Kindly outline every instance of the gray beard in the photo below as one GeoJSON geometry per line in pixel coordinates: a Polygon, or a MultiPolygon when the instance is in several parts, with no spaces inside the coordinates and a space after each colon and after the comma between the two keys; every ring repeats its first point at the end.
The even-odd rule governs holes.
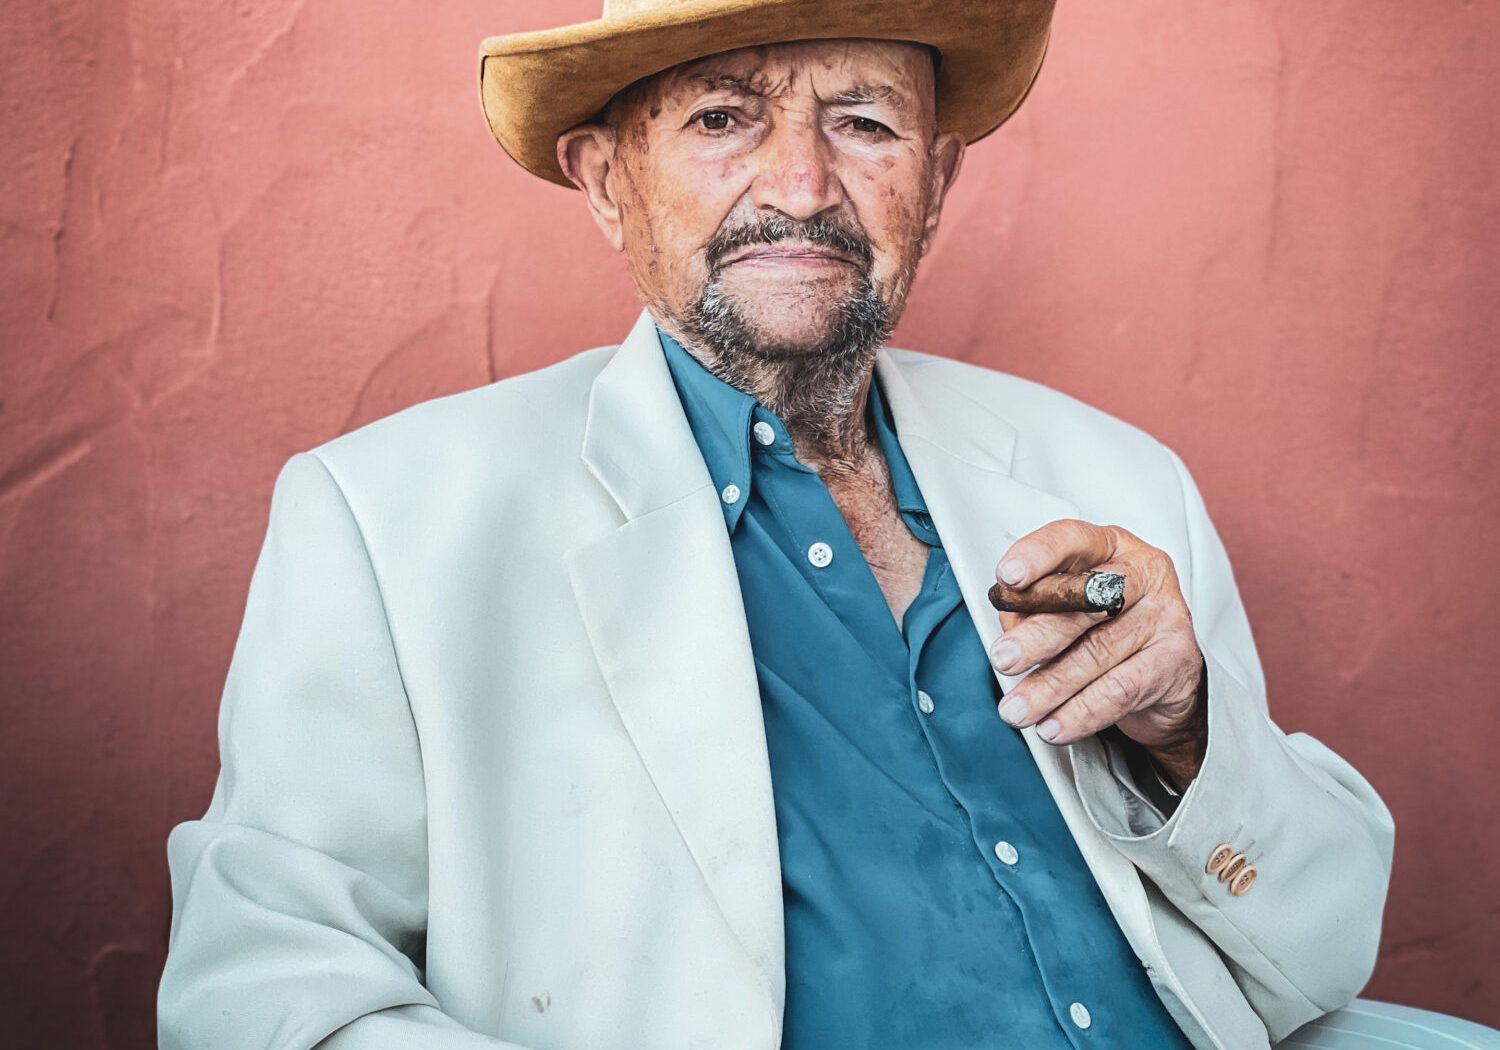
{"type": "Polygon", "coordinates": [[[735,388],[757,397],[761,404],[788,425],[821,442],[837,445],[874,363],[876,353],[895,328],[890,311],[865,273],[853,294],[843,302],[835,328],[820,346],[805,350],[761,344],[735,301],[724,294],[716,278],[710,280],[679,324],[686,339],[708,359],[703,362],[712,374],[735,388]]]}

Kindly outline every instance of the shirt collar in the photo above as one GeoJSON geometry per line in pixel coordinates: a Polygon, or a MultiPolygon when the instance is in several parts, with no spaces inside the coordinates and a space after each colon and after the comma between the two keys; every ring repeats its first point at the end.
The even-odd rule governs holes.
{"type": "MultiPolygon", "coordinates": [[[[658,336],[683,408],[713,483],[720,494],[720,503],[729,530],[732,534],[749,499],[752,480],[751,458],[753,449],[767,454],[793,456],[793,446],[782,421],[752,397],[719,379],[668,333],[657,327],[658,336]],[[764,423],[773,439],[768,445],[752,434],[764,423]]],[[[878,375],[872,374],[866,407],[887,465],[898,508],[912,533],[932,547],[940,543],[918,485],[898,440],[890,410],[880,389],[878,375]]]]}
{"type": "MultiPolygon", "coordinates": [[[[671,375],[688,421],[714,485],[720,494],[720,502],[729,531],[733,532],[748,500],[751,482],[750,433],[758,411],[774,420],[774,416],[761,408],[753,397],[724,382],[710,372],[670,335],[658,327],[657,331],[671,375]]],[[[774,424],[778,439],[790,442],[778,419],[774,424]]]]}
{"type": "Polygon", "coordinates": [[[868,395],[867,408],[890,475],[893,493],[899,510],[913,534],[930,546],[939,546],[939,539],[918,484],[899,442],[889,407],[881,390],[878,374],[872,374],[868,395]]]}

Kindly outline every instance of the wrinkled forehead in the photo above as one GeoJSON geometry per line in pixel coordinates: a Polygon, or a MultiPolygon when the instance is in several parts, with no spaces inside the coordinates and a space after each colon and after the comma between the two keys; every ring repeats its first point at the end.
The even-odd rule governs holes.
{"type": "Polygon", "coordinates": [[[715,91],[766,98],[784,97],[790,94],[847,95],[852,89],[901,107],[935,109],[936,68],[941,58],[932,46],[909,41],[842,39],[802,40],[735,49],[684,62],[629,86],[616,99],[634,95],[656,101],[680,101],[715,91]]]}

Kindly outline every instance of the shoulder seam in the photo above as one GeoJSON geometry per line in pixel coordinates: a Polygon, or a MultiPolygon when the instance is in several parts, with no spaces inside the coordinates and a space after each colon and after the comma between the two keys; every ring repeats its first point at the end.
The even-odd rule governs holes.
{"type": "Polygon", "coordinates": [[[306,456],[317,463],[331,483],[353,526],[369,569],[376,593],[403,696],[406,702],[408,717],[411,722],[417,742],[417,757],[425,785],[425,754],[421,744],[421,734],[412,706],[398,645],[394,636],[383,586],[373,560],[363,528],[330,464],[314,449],[297,454],[306,456]]]}

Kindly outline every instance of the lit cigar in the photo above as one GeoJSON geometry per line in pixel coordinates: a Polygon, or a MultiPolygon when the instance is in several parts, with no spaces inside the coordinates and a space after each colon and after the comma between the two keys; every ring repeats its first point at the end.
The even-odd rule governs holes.
{"type": "Polygon", "coordinates": [[[1090,612],[1103,611],[1112,617],[1120,613],[1124,603],[1125,575],[1111,572],[1090,571],[1078,573],[1054,573],[1040,578],[1024,589],[1013,588],[1003,583],[997,583],[987,592],[991,603],[999,611],[1023,613],[1054,612],[1090,612]]]}

